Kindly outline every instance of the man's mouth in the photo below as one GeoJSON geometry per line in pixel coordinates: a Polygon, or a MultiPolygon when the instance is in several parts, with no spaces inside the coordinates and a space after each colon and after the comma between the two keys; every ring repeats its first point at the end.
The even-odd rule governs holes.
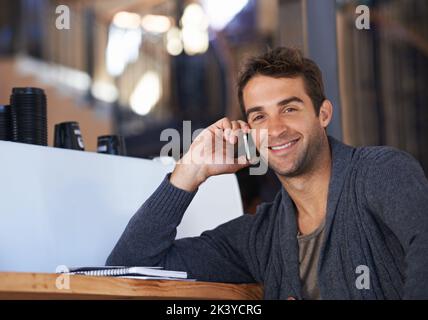
{"type": "Polygon", "coordinates": [[[290,149],[299,139],[299,138],[295,139],[294,139],[286,143],[280,145],[270,146],[268,148],[273,151],[277,151],[290,149]]]}

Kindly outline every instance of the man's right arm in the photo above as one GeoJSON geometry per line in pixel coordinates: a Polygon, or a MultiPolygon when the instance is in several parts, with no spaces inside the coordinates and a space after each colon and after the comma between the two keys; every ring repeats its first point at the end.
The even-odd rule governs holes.
{"type": "Polygon", "coordinates": [[[249,251],[247,238],[255,217],[249,215],[245,215],[224,224],[213,230],[207,231],[200,236],[175,240],[176,230],[188,206],[197,192],[189,192],[178,188],[171,184],[168,175],[157,189],[131,219],[120,239],[111,253],[107,260],[106,265],[133,266],[160,266],[166,269],[184,271],[188,272],[189,277],[205,281],[244,283],[257,282],[251,272],[251,255],[249,251]]]}
{"type": "MultiPolygon", "coordinates": [[[[179,161],[171,175],[167,176],[158,188],[132,218],[122,236],[107,260],[106,265],[162,266],[167,269],[179,270],[188,272],[190,277],[200,280],[226,282],[251,282],[258,281],[253,277],[251,257],[248,246],[248,238],[255,217],[245,215],[224,224],[212,230],[204,232],[202,236],[175,240],[176,230],[188,206],[196,193],[198,188],[208,177],[219,174],[234,172],[249,164],[216,164],[210,163],[211,155],[204,153],[205,161],[194,162],[191,158],[192,150],[196,149],[198,144],[205,143],[220,131],[225,128],[238,129],[237,121],[231,123],[226,119],[222,119],[208,128],[201,134],[201,138],[193,143],[189,152],[179,161]]],[[[229,135],[221,138],[229,139],[229,135]]]]}

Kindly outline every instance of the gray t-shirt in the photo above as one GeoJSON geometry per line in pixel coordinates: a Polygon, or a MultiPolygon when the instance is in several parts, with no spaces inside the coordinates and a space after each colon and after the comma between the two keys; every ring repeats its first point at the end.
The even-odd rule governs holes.
{"type": "Polygon", "coordinates": [[[306,235],[297,235],[299,249],[300,277],[302,285],[302,291],[303,299],[314,300],[319,300],[321,299],[319,287],[318,288],[317,270],[318,262],[324,233],[325,219],[318,228],[311,233],[306,235]]]}

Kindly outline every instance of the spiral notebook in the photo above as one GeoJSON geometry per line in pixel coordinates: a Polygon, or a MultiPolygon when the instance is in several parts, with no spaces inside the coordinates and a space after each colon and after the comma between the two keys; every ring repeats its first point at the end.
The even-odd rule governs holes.
{"type": "Polygon", "coordinates": [[[178,279],[187,279],[187,273],[182,271],[163,270],[161,267],[123,267],[118,266],[114,267],[90,267],[70,268],[68,274],[74,275],[78,275],[115,277],[119,277],[147,279],[169,279],[173,280],[178,279]]]}

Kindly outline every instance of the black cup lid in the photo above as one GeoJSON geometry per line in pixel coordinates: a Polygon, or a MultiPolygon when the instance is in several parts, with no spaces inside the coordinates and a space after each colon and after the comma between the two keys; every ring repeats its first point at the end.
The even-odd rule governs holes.
{"type": "Polygon", "coordinates": [[[61,126],[60,125],[66,126],[64,125],[78,125],[80,124],[76,121],[68,121],[66,122],[62,122],[55,125],[61,126]]]}
{"type": "Polygon", "coordinates": [[[39,88],[33,87],[16,87],[12,89],[12,94],[35,94],[42,95],[44,94],[44,90],[39,88]]]}
{"type": "Polygon", "coordinates": [[[108,139],[116,139],[121,138],[117,135],[103,135],[98,137],[99,140],[108,139]]]}

